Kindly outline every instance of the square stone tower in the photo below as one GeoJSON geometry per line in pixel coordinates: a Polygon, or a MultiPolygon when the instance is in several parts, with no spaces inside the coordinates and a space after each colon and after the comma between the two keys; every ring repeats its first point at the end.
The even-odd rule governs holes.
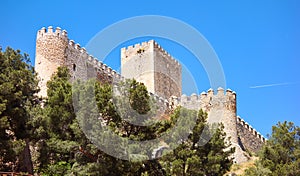
{"type": "Polygon", "coordinates": [[[153,40],[140,44],[136,44],[127,48],[121,48],[121,75],[127,78],[133,78],[140,82],[144,83],[148,90],[148,91],[158,95],[167,99],[173,96],[181,97],[182,87],[182,79],[181,66],[179,62],[177,61],[159,45],[153,40]]]}

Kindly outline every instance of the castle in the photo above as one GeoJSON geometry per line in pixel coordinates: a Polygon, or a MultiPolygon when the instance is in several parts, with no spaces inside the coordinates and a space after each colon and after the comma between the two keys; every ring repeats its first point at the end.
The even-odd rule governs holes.
{"type": "Polygon", "coordinates": [[[257,152],[261,147],[266,139],[245,121],[236,114],[236,93],[229,89],[225,90],[222,87],[215,91],[211,89],[198,95],[194,94],[190,96],[182,95],[181,84],[182,77],[181,74],[181,64],[177,61],[158,44],[153,40],[125,48],[121,48],[121,74],[106,65],[87,53],[85,49],[73,41],[68,39],[67,32],[58,27],[54,30],[50,25],[48,29],[44,28],[40,29],[37,34],[36,45],[36,49],[35,68],[40,78],[39,86],[41,90],[38,96],[47,97],[47,90],[46,83],[59,66],[67,66],[72,76],[71,79],[97,77],[100,81],[107,82],[112,82],[112,80],[121,80],[125,78],[134,78],[138,81],[144,83],[152,96],[162,104],[162,108],[166,109],[180,105],[188,108],[197,110],[202,109],[209,115],[222,110],[222,117],[221,121],[224,125],[224,129],[228,139],[236,149],[233,157],[238,164],[248,160],[248,156],[246,151],[257,152]]]}

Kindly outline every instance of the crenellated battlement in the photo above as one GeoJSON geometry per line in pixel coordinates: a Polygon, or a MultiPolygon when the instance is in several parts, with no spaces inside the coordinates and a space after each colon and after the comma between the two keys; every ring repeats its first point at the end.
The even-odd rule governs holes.
{"type": "Polygon", "coordinates": [[[156,41],[152,40],[153,41],[153,45],[154,49],[156,49],[161,53],[163,54],[164,58],[170,61],[171,62],[173,62],[177,64],[177,66],[181,66],[179,62],[174,57],[170,55],[171,54],[166,51],[166,49],[165,51],[163,47],[160,46],[162,45],[159,45],[156,41]]]}
{"type": "Polygon", "coordinates": [[[126,47],[121,48],[121,61],[125,63],[128,59],[134,56],[140,56],[144,54],[146,53],[144,52],[149,52],[153,46],[153,40],[151,40],[147,42],[137,43],[137,44],[126,47]]]}
{"type": "Polygon", "coordinates": [[[54,31],[52,26],[50,26],[46,29],[47,28],[43,27],[39,30],[38,29],[37,35],[37,39],[48,36],[53,36],[58,37],[62,39],[68,40],[68,38],[67,31],[65,30],[61,30],[61,28],[60,27],[56,27],[56,28],[54,31]]]}
{"type": "Polygon", "coordinates": [[[180,66],[180,63],[172,56],[165,50],[154,40],[151,40],[147,41],[126,47],[121,48],[121,58],[123,58],[124,59],[133,55],[141,54],[147,50],[152,48],[155,49],[163,55],[165,59],[170,60],[168,61],[176,63],[177,66],[180,66]]]}
{"type": "Polygon", "coordinates": [[[223,88],[218,88],[216,95],[213,89],[209,89],[207,92],[203,92],[199,95],[198,95],[194,93],[189,96],[188,96],[184,94],[179,98],[179,101],[183,103],[188,102],[193,102],[191,103],[198,102],[204,102],[213,98],[224,98],[224,100],[235,100],[236,98],[236,93],[230,89],[227,89],[225,92],[223,88]]]}
{"type": "Polygon", "coordinates": [[[140,49],[144,49],[148,48],[153,44],[154,40],[148,40],[150,41],[134,44],[136,45],[132,45],[125,47],[121,48],[121,53],[128,54],[135,53],[133,52],[137,53],[135,52],[140,49]]]}
{"type": "Polygon", "coordinates": [[[69,50],[70,48],[78,52],[79,53],[80,53],[84,54],[89,55],[86,51],[87,50],[83,47],[80,47],[82,46],[78,43],[74,43],[76,42],[73,40],[69,40],[68,44],[69,50]]]}
{"type": "Polygon", "coordinates": [[[261,134],[243,119],[239,116],[237,116],[237,123],[242,125],[243,128],[247,130],[251,133],[252,133],[253,136],[257,138],[262,142],[265,142],[266,140],[262,134],[261,134]]]}
{"type": "MultiPolygon", "coordinates": [[[[179,106],[177,105],[185,105],[189,104],[194,105],[195,108],[192,109],[199,109],[201,103],[206,103],[207,100],[212,100],[212,98],[215,98],[222,99],[225,101],[237,100],[236,99],[236,93],[230,89],[227,89],[225,92],[223,88],[218,88],[217,94],[214,94],[214,90],[213,89],[209,89],[207,92],[203,92],[199,95],[193,93],[189,96],[188,96],[185,94],[181,95],[181,97],[171,96],[167,101],[166,99],[163,101],[169,102],[165,105],[179,106]]],[[[151,93],[149,94],[154,97],[157,101],[159,98],[163,98],[155,94],[151,93]]]]}
{"type": "Polygon", "coordinates": [[[69,50],[73,50],[73,52],[77,53],[77,57],[82,61],[91,64],[91,67],[94,67],[96,71],[103,73],[110,77],[114,79],[121,80],[122,80],[125,78],[121,76],[121,74],[114,70],[113,69],[97,59],[97,58],[89,54],[84,47],[80,47],[82,46],[78,43],[74,43],[76,42],[73,40],[69,40],[68,47],[69,50]]]}
{"type": "Polygon", "coordinates": [[[166,112],[164,111],[169,110],[174,108],[176,107],[172,106],[172,104],[170,104],[169,100],[165,99],[166,98],[161,97],[158,95],[151,92],[149,92],[149,96],[155,101],[159,108],[159,112],[166,112]]]}

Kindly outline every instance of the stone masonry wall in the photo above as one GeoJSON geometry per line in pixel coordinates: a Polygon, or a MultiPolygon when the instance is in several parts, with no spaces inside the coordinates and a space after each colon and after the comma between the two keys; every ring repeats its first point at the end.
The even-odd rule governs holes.
{"type": "Polygon", "coordinates": [[[154,41],[152,39],[152,41],[154,45],[154,54],[153,52],[154,59],[154,71],[155,93],[156,91],[158,95],[168,98],[172,96],[177,96],[177,97],[181,96],[182,92],[181,88],[182,86],[182,82],[181,67],[180,63],[176,60],[166,51],[158,44],[154,41]]]}
{"type": "Polygon", "coordinates": [[[239,117],[237,117],[237,129],[238,133],[242,146],[242,147],[251,152],[255,152],[255,153],[259,151],[263,145],[265,143],[266,139],[252,127],[249,124],[239,117]]]}

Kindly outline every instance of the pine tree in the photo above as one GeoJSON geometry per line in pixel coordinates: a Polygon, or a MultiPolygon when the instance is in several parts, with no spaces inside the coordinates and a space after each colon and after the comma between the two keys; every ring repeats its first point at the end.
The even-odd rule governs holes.
{"type": "MultiPolygon", "coordinates": [[[[81,90],[76,96],[81,100],[77,102],[79,107],[77,115],[79,115],[79,122],[87,135],[95,141],[103,141],[99,145],[112,153],[124,153],[124,156],[126,158],[130,158],[129,153],[137,149],[140,151],[145,151],[148,149],[143,149],[143,146],[129,146],[129,151],[125,153],[123,152],[127,150],[120,143],[114,144],[112,136],[106,136],[101,127],[103,124],[120,137],[124,139],[124,143],[126,143],[125,139],[144,140],[155,138],[155,125],[149,126],[140,126],[135,124],[131,124],[129,120],[136,120],[142,123],[147,123],[152,114],[147,112],[151,110],[150,105],[151,101],[146,88],[143,84],[139,83],[134,80],[127,80],[116,85],[117,90],[113,90],[112,85],[101,83],[93,80],[89,80],[83,84],[75,85],[79,87],[75,89],[81,90]],[[97,108],[93,104],[93,97],[95,97],[97,108]],[[105,142],[107,138],[110,139],[108,143],[105,142]],[[100,123],[99,116],[102,118],[100,123]],[[97,133],[101,130],[101,134],[97,133]]],[[[99,168],[104,173],[110,173],[107,175],[140,175],[143,173],[156,173],[162,171],[158,169],[160,165],[157,161],[137,161],[133,162],[119,159],[109,155],[99,150],[96,155],[97,159],[97,163],[88,163],[85,165],[93,166],[95,172],[99,172],[99,168]]],[[[138,156],[134,155],[134,157],[142,157],[147,159],[151,156],[146,152],[138,156]]]]}
{"type": "Polygon", "coordinates": [[[246,175],[255,175],[258,171],[259,173],[264,172],[268,175],[275,176],[284,175],[293,176],[300,175],[300,127],[294,125],[294,123],[284,121],[286,122],[280,123],[280,122],[275,126],[272,127],[272,134],[260,152],[259,156],[260,158],[258,162],[254,168],[250,168],[246,171],[246,175]]]}
{"type": "MultiPolygon", "coordinates": [[[[233,162],[229,157],[234,153],[234,148],[229,148],[230,144],[226,143],[225,138],[226,134],[223,130],[224,127],[220,124],[219,125],[209,142],[203,146],[199,146],[198,141],[202,139],[200,138],[206,124],[207,114],[201,110],[199,110],[197,119],[196,120],[196,124],[188,138],[181,142],[181,143],[172,153],[167,155],[163,157],[161,162],[166,169],[168,175],[182,175],[180,176],[189,175],[224,175],[230,168],[233,162]]],[[[177,109],[171,118],[171,120],[175,120],[179,114],[185,116],[185,119],[193,119],[187,116],[195,116],[196,112],[192,110],[188,110],[180,107],[181,111],[177,109]]]]}
{"type": "Polygon", "coordinates": [[[220,175],[226,172],[233,162],[228,158],[234,150],[225,150],[230,145],[225,142],[225,135],[222,126],[218,128],[209,142],[203,148],[197,145],[206,124],[207,114],[202,111],[197,112],[179,107],[171,114],[170,119],[159,120],[155,115],[157,108],[154,102],[148,94],[147,89],[144,85],[133,80],[127,80],[116,85],[105,84],[92,79],[85,82],[77,81],[72,86],[69,82],[70,77],[67,68],[59,68],[57,72],[48,83],[48,98],[42,111],[38,108],[31,112],[36,118],[32,120],[36,135],[40,145],[40,155],[36,158],[40,163],[39,171],[49,175],[59,174],[84,175],[203,175],[220,175]],[[171,140],[170,145],[177,145],[178,141],[172,141],[173,136],[182,143],[170,154],[165,156],[161,159],[152,159],[153,150],[156,146],[133,145],[128,143],[127,139],[138,141],[155,139],[177,124],[181,124],[173,135],[165,140],[171,140]],[[124,156],[117,158],[104,152],[106,150],[115,153],[123,153],[124,156]],[[108,130],[121,138],[121,142],[115,142],[115,138],[107,134],[108,130]],[[192,129],[187,128],[196,120],[196,126],[192,129]],[[130,161],[119,159],[123,157],[134,159],[130,161]],[[36,126],[43,126],[42,128],[36,126]]]}
{"type": "Polygon", "coordinates": [[[21,54],[20,50],[14,50],[8,47],[5,52],[0,51],[0,154],[1,152],[0,161],[0,170],[9,171],[21,171],[31,173],[33,172],[29,149],[30,133],[27,129],[27,124],[30,117],[28,107],[34,105],[36,101],[35,93],[39,92],[37,85],[38,81],[33,68],[30,64],[30,60],[27,54],[21,54]],[[14,163],[12,164],[7,164],[8,163],[14,163]]]}
{"type": "MultiPolygon", "coordinates": [[[[135,162],[125,161],[106,154],[89,141],[86,136],[95,136],[91,139],[103,140],[106,136],[99,137],[98,129],[101,129],[103,123],[122,137],[127,137],[145,139],[151,137],[149,130],[153,132],[153,126],[147,130],[138,126],[133,125],[121,119],[115,108],[112,99],[112,85],[102,83],[92,80],[82,83],[74,83],[72,86],[69,81],[70,77],[67,67],[59,67],[58,70],[47,84],[48,90],[48,98],[44,104],[44,108],[36,107],[32,108],[31,114],[32,118],[30,125],[32,129],[38,150],[35,160],[37,172],[47,175],[63,175],[67,174],[94,175],[140,175],[150,169],[155,168],[158,163],[152,162],[135,162]],[[74,99],[80,99],[80,101],[73,102],[74,99]],[[100,113],[103,120],[99,119],[100,113]],[[98,106],[94,106],[94,102],[98,106]],[[89,129],[95,129],[97,130],[87,130],[89,129]],[[78,116],[76,119],[75,114],[78,116]]],[[[141,84],[130,80],[119,83],[128,86],[122,90],[131,98],[125,100],[130,101],[129,105],[141,114],[149,112],[149,96],[146,88],[141,84]]],[[[111,148],[122,149],[122,146],[112,146],[104,143],[104,145],[111,148]]]]}
{"type": "Polygon", "coordinates": [[[70,167],[70,166],[74,159],[74,153],[75,149],[77,149],[79,145],[77,141],[76,136],[72,127],[76,125],[76,121],[72,103],[72,93],[71,84],[69,81],[70,77],[68,69],[65,67],[59,67],[57,71],[51,78],[47,83],[47,98],[43,109],[36,108],[37,113],[33,114],[34,116],[33,121],[39,119],[38,123],[31,125],[36,128],[35,133],[39,133],[38,136],[37,145],[39,149],[39,155],[38,159],[39,167],[35,169],[39,171],[51,174],[55,172],[57,174],[66,174],[70,167]]]}

